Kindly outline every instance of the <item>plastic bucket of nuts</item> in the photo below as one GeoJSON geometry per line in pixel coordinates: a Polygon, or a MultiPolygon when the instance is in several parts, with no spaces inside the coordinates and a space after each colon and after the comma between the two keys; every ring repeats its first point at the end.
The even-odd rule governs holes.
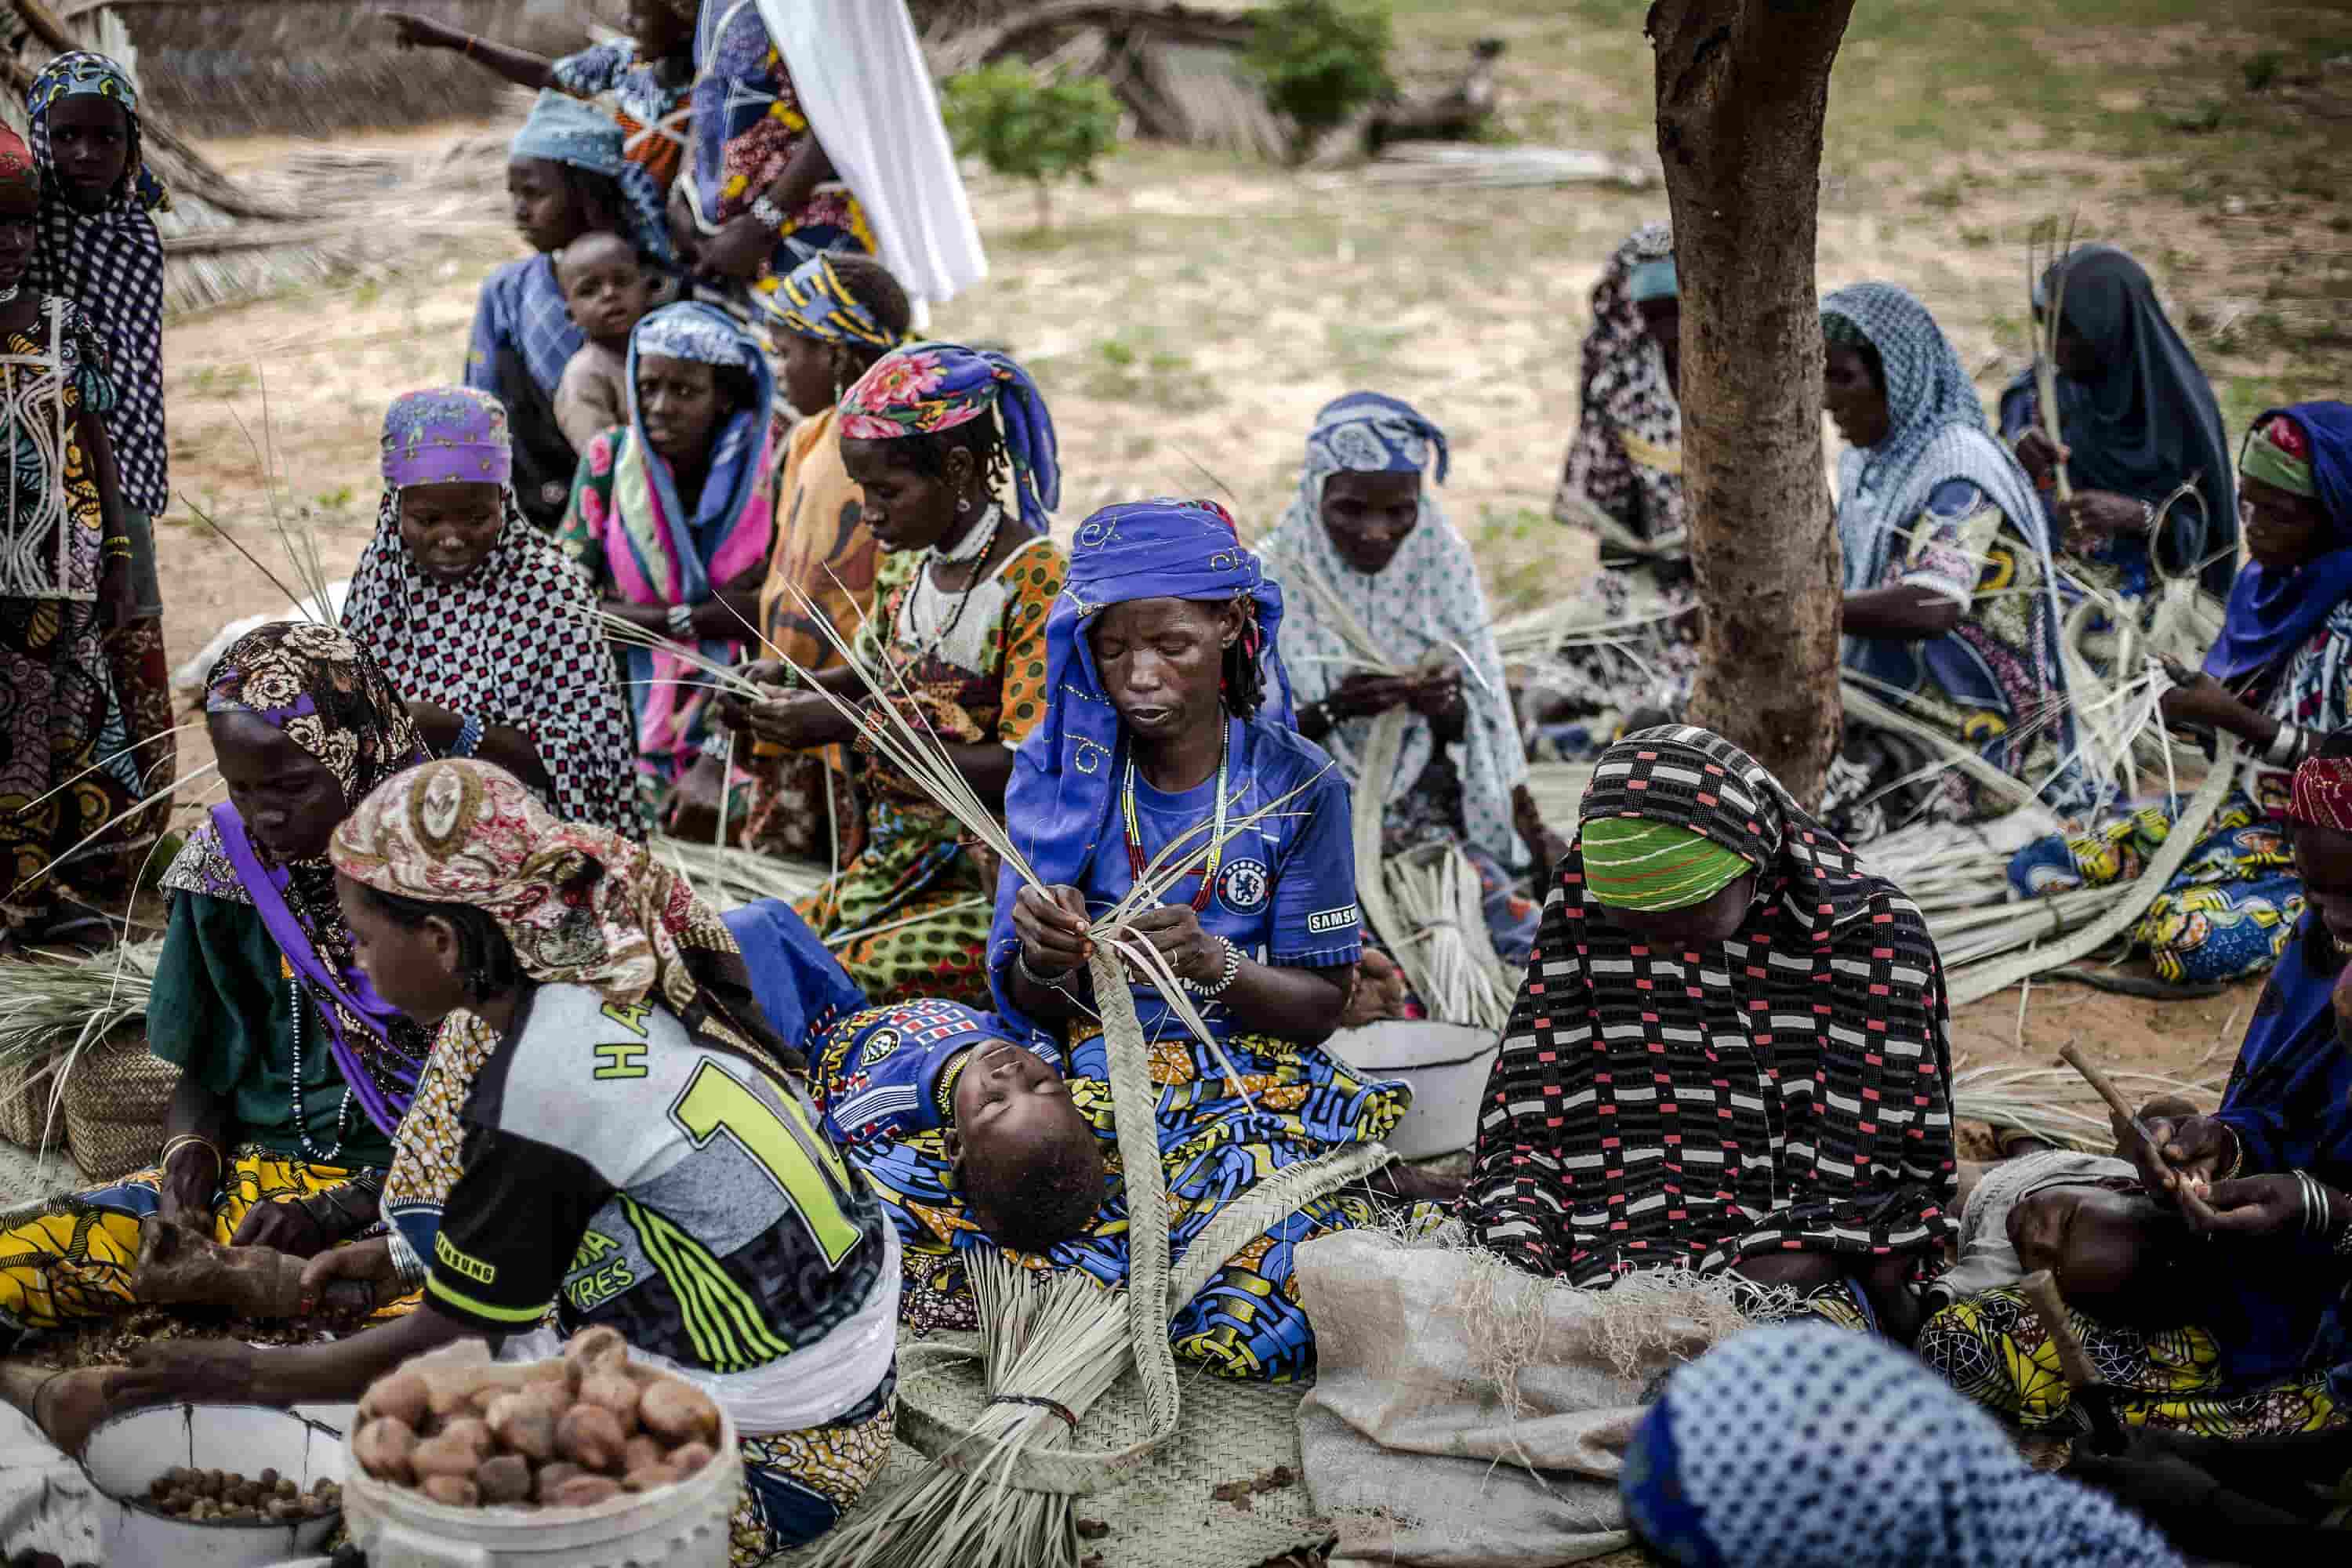
{"type": "Polygon", "coordinates": [[[376,1562],[405,1568],[506,1568],[525,1563],[597,1568],[657,1562],[674,1568],[726,1568],[730,1520],[743,1481],[736,1429],[724,1410],[703,1391],[669,1373],[630,1359],[622,1337],[607,1327],[576,1334],[559,1357],[535,1362],[490,1362],[477,1342],[419,1357],[373,1384],[361,1403],[349,1444],[347,1508],[352,1538],[376,1562]]]}
{"type": "Polygon", "coordinates": [[[118,1505],[110,1525],[105,1560],[111,1564],[261,1565],[319,1552],[334,1533],[341,1512],[341,1483],[345,1466],[343,1433],[286,1410],[258,1406],[179,1404],[144,1408],[110,1417],[90,1431],[80,1458],[94,1484],[118,1505]]]}

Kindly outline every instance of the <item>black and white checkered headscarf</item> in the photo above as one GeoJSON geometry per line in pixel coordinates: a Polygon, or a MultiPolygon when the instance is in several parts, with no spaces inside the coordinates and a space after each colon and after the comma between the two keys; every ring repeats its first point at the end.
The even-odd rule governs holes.
{"type": "Polygon", "coordinates": [[[162,369],[163,247],[151,213],[170,209],[169,194],[144,167],[135,85],[117,63],[91,51],[75,51],[57,57],[37,78],[27,95],[29,146],[43,181],[38,240],[26,279],[36,291],[73,299],[101,330],[110,347],[118,401],[108,421],[125,506],[152,515],[164,511],[169,500],[162,369]],[[101,96],[121,105],[129,131],[124,173],[100,212],[81,213],[66,198],[55,173],[48,124],[49,109],[59,98],[101,96]]]}

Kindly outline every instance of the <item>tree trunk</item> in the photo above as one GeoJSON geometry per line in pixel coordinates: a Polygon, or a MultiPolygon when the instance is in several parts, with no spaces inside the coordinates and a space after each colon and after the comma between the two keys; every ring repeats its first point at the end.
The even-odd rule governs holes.
{"type": "Polygon", "coordinates": [[[1680,390],[1689,531],[1706,625],[1689,719],[1727,736],[1769,767],[1802,803],[1816,804],[1839,738],[1840,554],[1822,467],[1822,342],[1815,281],[1818,186],[1829,76],[1854,0],[1654,0],[1645,27],[1655,47],[1658,142],[1670,201],[1681,289],[1680,390]]]}

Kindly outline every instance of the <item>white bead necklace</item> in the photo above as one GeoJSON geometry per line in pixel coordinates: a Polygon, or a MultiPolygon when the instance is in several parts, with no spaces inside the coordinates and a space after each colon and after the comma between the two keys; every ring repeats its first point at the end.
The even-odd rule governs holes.
{"type": "Polygon", "coordinates": [[[332,1164],[340,1154],[347,1134],[347,1122],[352,1097],[351,1087],[346,1083],[336,1120],[336,1135],[333,1146],[323,1153],[316,1149],[309,1135],[303,1100],[304,1056],[303,1051],[307,1002],[299,977],[289,975],[288,982],[293,1023],[293,1043],[292,1104],[299,1142],[312,1162],[321,1164],[332,1164]]]}
{"type": "Polygon", "coordinates": [[[933,547],[928,551],[903,605],[901,635],[911,641],[917,634],[917,605],[926,585],[938,596],[947,593],[931,579],[935,563],[959,564],[972,563],[972,577],[956,596],[951,609],[942,608],[937,628],[909,661],[918,666],[932,656],[956,627],[982,580],[978,567],[992,547],[1003,520],[1002,509],[992,500],[963,541],[950,552],[933,547]]]}

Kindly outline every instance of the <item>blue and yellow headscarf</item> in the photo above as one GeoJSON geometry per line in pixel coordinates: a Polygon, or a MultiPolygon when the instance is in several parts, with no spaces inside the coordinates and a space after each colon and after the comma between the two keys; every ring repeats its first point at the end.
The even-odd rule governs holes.
{"type": "Polygon", "coordinates": [[[824,342],[859,345],[887,351],[897,347],[904,339],[883,327],[863,303],[856,300],[841,279],[829,254],[820,253],[803,262],[781,282],[780,292],[785,308],[779,312],[780,322],[787,331],[824,342]]]}
{"type": "Polygon", "coordinates": [[[148,212],[171,210],[170,195],[143,163],[136,85],[114,60],[91,51],[77,50],[58,56],[38,74],[27,93],[28,140],[37,165],[46,171],[52,167],[48,120],[51,108],[60,99],[85,96],[103,97],[120,104],[124,110],[129,142],[124,174],[114,194],[114,202],[129,199],[138,210],[148,212]]]}

